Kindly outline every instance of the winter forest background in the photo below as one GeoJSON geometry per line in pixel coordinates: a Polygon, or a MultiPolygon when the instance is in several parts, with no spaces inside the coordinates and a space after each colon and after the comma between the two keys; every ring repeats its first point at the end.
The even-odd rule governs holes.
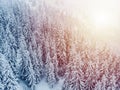
{"type": "Polygon", "coordinates": [[[38,0],[38,2],[34,0],[0,0],[0,90],[120,90],[120,56],[114,52],[108,43],[101,44],[101,41],[96,40],[90,33],[84,23],[80,22],[78,19],[73,16],[66,10],[62,6],[62,2],[59,1],[59,3],[55,2],[55,6],[49,3],[51,1],[43,0],[38,0]]]}

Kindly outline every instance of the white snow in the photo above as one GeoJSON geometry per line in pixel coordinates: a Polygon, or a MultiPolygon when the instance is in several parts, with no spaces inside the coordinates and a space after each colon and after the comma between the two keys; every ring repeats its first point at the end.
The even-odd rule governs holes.
{"type": "Polygon", "coordinates": [[[58,83],[57,85],[54,86],[56,87],[50,88],[46,82],[44,81],[46,80],[42,80],[40,84],[36,85],[36,90],[62,90],[62,86],[64,81],[62,78],[58,83]]]}
{"type": "Polygon", "coordinates": [[[24,81],[19,80],[19,84],[17,90],[29,90],[29,88],[22,82],[24,81]]]}

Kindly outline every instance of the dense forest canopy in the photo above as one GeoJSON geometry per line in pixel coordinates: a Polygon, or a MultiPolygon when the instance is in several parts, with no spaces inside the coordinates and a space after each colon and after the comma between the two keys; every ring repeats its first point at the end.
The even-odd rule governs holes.
{"type": "MultiPolygon", "coordinates": [[[[66,11],[63,9],[56,8],[51,5],[47,0],[38,0],[38,2],[33,0],[10,0],[12,1],[6,0],[0,0],[0,90],[19,90],[18,87],[21,81],[27,86],[28,90],[36,90],[36,85],[40,83],[43,79],[47,82],[50,88],[54,88],[58,82],[62,79],[64,79],[64,82],[62,86],[62,90],[120,90],[120,56],[114,52],[109,43],[93,36],[86,26],[86,24],[76,18],[72,16],[66,11]],[[35,4],[39,2],[39,4],[35,4]]],[[[58,3],[54,1],[56,4],[58,3]]]]}

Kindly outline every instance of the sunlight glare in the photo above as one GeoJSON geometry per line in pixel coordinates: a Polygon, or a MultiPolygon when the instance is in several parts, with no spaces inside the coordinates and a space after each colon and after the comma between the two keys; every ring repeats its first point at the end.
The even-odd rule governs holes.
{"type": "Polygon", "coordinates": [[[92,18],[93,18],[93,24],[94,24],[96,28],[103,28],[104,26],[104,28],[108,26],[110,23],[110,19],[109,15],[108,15],[104,13],[95,13],[92,18]]]}
{"type": "Polygon", "coordinates": [[[92,14],[88,17],[90,17],[91,33],[97,38],[99,37],[99,39],[108,40],[113,37],[115,36],[116,29],[118,25],[117,18],[118,20],[117,14],[113,13],[115,14],[105,11],[99,12],[95,11],[90,13],[92,14]]]}

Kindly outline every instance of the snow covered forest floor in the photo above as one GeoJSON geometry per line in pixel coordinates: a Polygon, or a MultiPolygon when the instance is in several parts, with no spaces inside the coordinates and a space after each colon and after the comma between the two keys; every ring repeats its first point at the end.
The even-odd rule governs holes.
{"type": "Polygon", "coordinates": [[[50,2],[46,0],[0,0],[0,90],[120,90],[120,55],[115,53],[108,43],[101,43],[101,41],[97,41],[90,33],[85,26],[83,22],[78,21],[78,19],[70,15],[70,12],[68,12],[66,7],[62,7],[62,2],[59,4],[53,0],[55,5],[50,2]]]}
{"type": "MultiPolygon", "coordinates": [[[[62,87],[64,80],[61,79],[54,88],[50,88],[46,81],[44,80],[43,80],[38,84],[35,86],[35,90],[62,90],[62,87]]],[[[21,81],[18,86],[17,88],[19,88],[16,90],[29,90],[31,88],[29,88],[21,81]]]]}

